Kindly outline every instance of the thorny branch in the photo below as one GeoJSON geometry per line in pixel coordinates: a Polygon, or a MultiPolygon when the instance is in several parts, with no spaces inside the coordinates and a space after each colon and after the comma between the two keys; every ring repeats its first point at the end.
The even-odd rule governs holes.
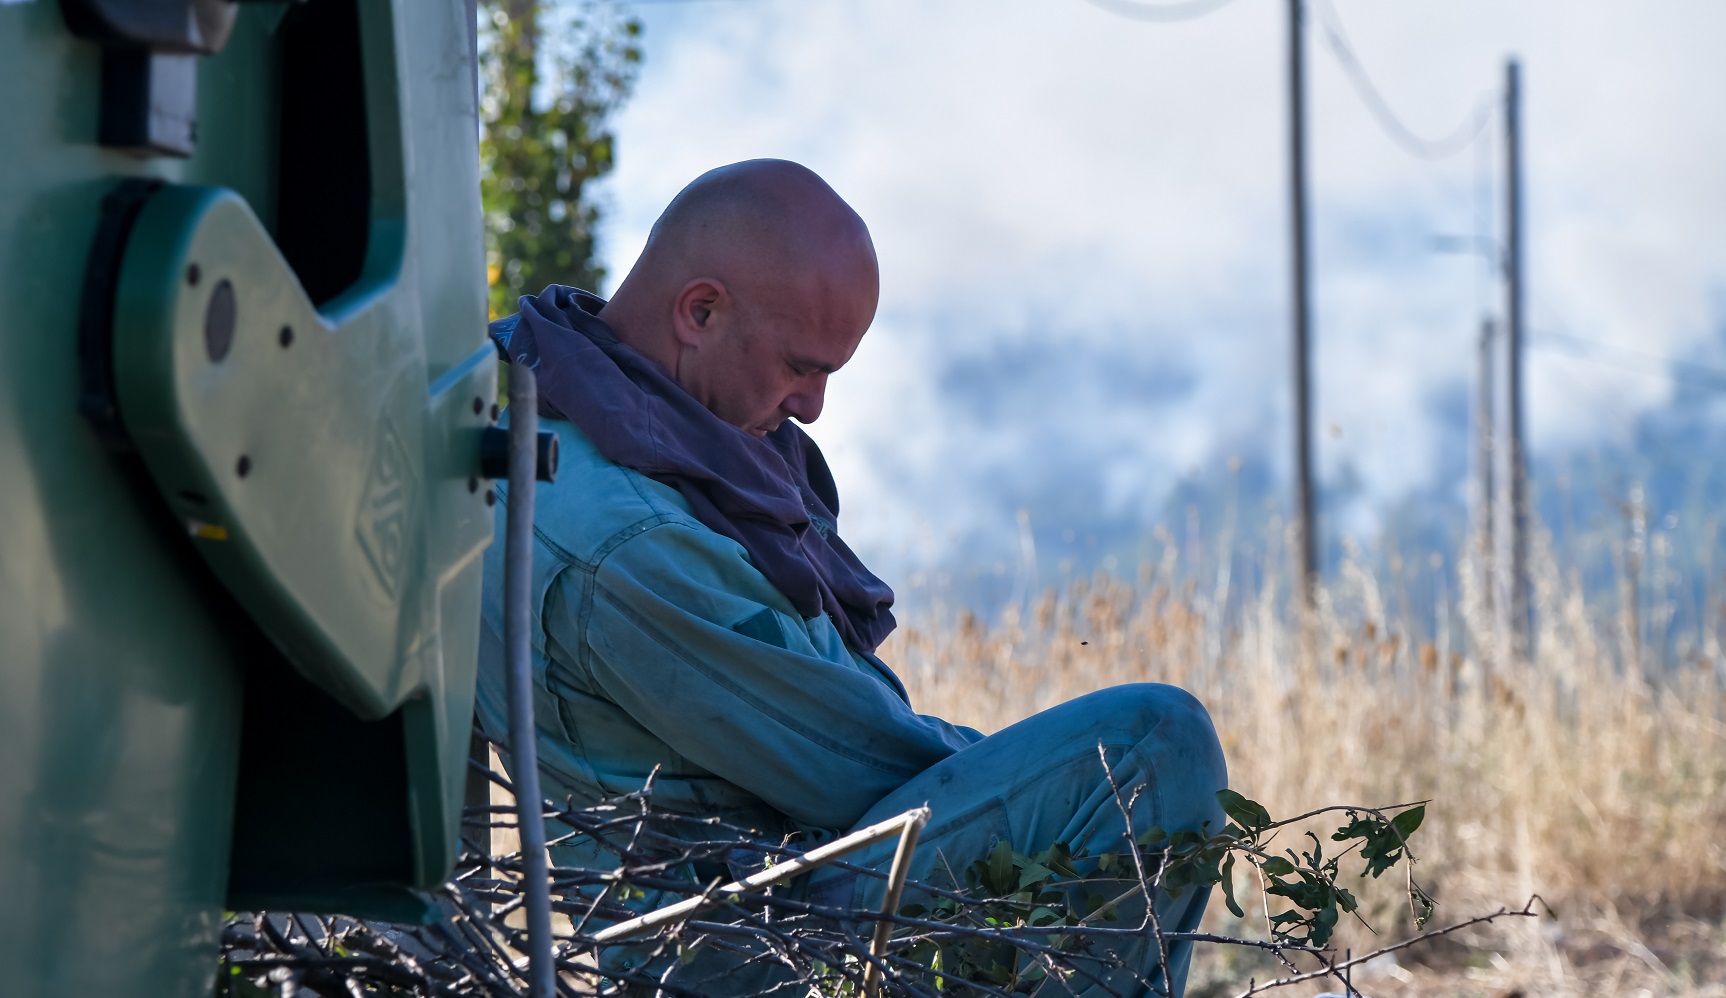
{"type": "MultiPolygon", "coordinates": [[[[906,891],[933,906],[907,905],[892,913],[820,903],[792,883],[716,895],[713,905],[617,947],[595,939],[607,926],[711,891],[717,882],[692,871],[727,869],[739,877],[809,851],[782,839],[769,841],[715,819],[674,815],[652,807],[652,788],[589,806],[546,807],[552,844],[586,844],[613,863],[608,869],[552,867],[559,995],[696,995],[753,981],[746,990],[769,995],[860,995],[866,978],[883,996],[1074,995],[1080,991],[1169,993],[1166,965],[1172,943],[1257,949],[1275,958],[1288,972],[1266,983],[1252,982],[1234,998],[1328,978],[1348,986],[1348,971],[1374,957],[1506,917],[1535,916],[1536,896],[1520,909],[1502,908],[1354,956],[1274,931],[1262,941],[1210,933],[1166,931],[1151,904],[1142,921],[1110,926],[1104,914],[1132,899],[1212,885],[1219,851],[1245,856],[1264,886],[1270,832],[1332,810],[1382,820],[1380,855],[1399,843],[1407,863],[1405,829],[1379,808],[1324,808],[1281,822],[1236,795],[1229,816],[1249,819],[1212,838],[1165,838],[1159,828],[1135,835],[1132,811],[1142,786],[1125,793],[1104,758],[1104,767],[1127,824],[1131,855],[1121,867],[1133,885],[1121,895],[1119,875],[1077,874],[1063,850],[1052,864],[1076,873],[1029,887],[1032,908],[1018,902],[1023,894],[940,861],[950,884],[908,882],[906,891]],[[1050,919],[1044,887],[1068,888],[1102,880],[1118,886],[1096,910],[1050,919]],[[1150,934],[1162,959],[1151,980],[1119,957],[1119,946],[1150,934]],[[981,974],[960,953],[1007,953],[1007,964],[981,974]],[[870,949],[883,922],[892,930],[885,951],[870,949]]],[[[522,862],[519,854],[487,855],[492,831],[514,828],[513,807],[470,807],[463,852],[452,879],[430,898],[437,916],[425,925],[386,923],[345,916],[311,917],[275,912],[237,913],[224,926],[217,994],[237,998],[382,995],[439,998],[519,995],[526,983],[525,934],[520,918],[522,862]]],[[[886,872],[839,862],[832,873],[886,880],[886,872]]],[[[511,788],[503,773],[487,772],[495,786],[511,788]]],[[[1026,866],[1038,861],[1008,853],[1026,866]]]]}

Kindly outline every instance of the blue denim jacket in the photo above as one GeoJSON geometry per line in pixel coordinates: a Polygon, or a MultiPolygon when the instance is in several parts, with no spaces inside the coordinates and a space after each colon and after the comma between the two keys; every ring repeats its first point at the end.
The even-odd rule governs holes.
{"type": "MultiPolygon", "coordinates": [[[[878,659],[849,651],[826,616],[805,620],[750,562],[742,547],[697,521],[677,491],[603,459],[572,423],[546,419],[562,450],[558,481],[537,486],[532,638],[539,759],[548,797],[585,802],[638,789],[657,765],[654,802],[679,813],[717,816],[776,837],[789,830],[847,829],[877,801],[925,769],[982,737],[978,732],[913,712],[901,684],[878,659]]],[[[504,738],[507,712],[502,663],[502,547],[494,543],[485,563],[481,664],[477,702],[481,724],[493,738],[504,738]]],[[[500,488],[499,537],[508,495],[500,488]]]]}

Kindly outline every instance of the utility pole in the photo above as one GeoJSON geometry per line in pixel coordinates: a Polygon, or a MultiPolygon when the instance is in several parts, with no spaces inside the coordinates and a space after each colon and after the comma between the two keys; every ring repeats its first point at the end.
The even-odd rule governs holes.
{"type": "Polygon", "coordinates": [[[1506,230],[1505,255],[1506,393],[1504,447],[1506,480],[1502,489],[1509,509],[1501,509],[1499,520],[1506,536],[1500,559],[1500,571],[1508,573],[1501,591],[1509,618],[1507,659],[1532,657],[1530,590],[1527,561],[1528,502],[1524,418],[1524,294],[1520,86],[1519,62],[1511,58],[1506,65],[1505,111],[1506,185],[1506,230]]]}
{"type": "Polygon", "coordinates": [[[1314,607],[1318,571],[1316,525],[1312,485],[1312,432],[1310,372],[1310,323],[1304,81],[1303,28],[1302,0],[1288,0],[1290,184],[1292,287],[1292,362],[1293,382],[1295,514],[1298,552],[1298,586],[1304,611],[1314,607]]]}
{"type": "Polygon", "coordinates": [[[1640,610],[1643,561],[1647,540],[1645,495],[1642,484],[1636,481],[1631,487],[1628,501],[1623,508],[1626,530],[1620,588],[1621,612],[1621,623],[1624,633],[1625,657],[1630,669],[1634,669],[1639,676],[1644,672],[1642,641],[1643,634],[1640,610]]]}
{"type": "Polygon", "coordinates": [[[1497,338],[1494,322],[1489,316],[1481,320],[1477,352],[1477,378],[1474,420],[1476,452],[1475,457],[1475,490],[1477,578],[1485,612],[1489,619],[1496,620],[1493,588],[1498,584],[1494,567],[1494,505],[1496,501],[1494,468],[1495,456],[1494,437],[1495,351],[1497,338]]]}

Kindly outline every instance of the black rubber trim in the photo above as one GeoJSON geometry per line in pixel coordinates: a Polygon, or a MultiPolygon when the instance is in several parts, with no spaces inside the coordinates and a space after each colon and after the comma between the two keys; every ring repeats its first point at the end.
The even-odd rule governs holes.
{"type": "Polygon", "coordinates": [[[80,303],[78,337],[80,380],[79,410],[91,424],[106,446],[121,453],[135,450],[119,412],[113,365],[113,325],[115,292],[127,240],[143,204],[166,183],[157,179],[127,178],[103,198],[98,225],[87,262],[80,303]]]}
{"type": "MultiPolygon", "coordinates": [[[[484,429],[481,436],[479,475],[487,479],[507,479],[509,472],[509,454],[510,446],[509,431],[503,427],[491,426],[484,429]]],[[[536,443],[536,480],[543,482],[555,482],[560,453],[558,440],[553,432],[543,430],[538,433],[536,443]]]]}

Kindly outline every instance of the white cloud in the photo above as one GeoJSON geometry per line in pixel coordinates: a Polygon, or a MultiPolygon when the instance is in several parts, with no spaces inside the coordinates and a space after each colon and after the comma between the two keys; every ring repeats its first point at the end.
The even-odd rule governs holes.
{"type": "MultiPolygon", "coordinates": [[[[845,488],[847,530],[862,549],[909,564],[950,551],[955,538],[981,533],[1012,549],[1016,508],[1041,503],[1050,515],[1152,516],[1176,477],[1246,447],[1286,450],[1286,259],[1282,2],[1242,0],[1203,20],[1176,25],[1137,24],[1073,0],[719,0],[641,8],[648,25],[640,90],[618,121],[619,161],[605,243],[613,277],[626,271],[659,209],[685,183],[710,166],[760,155],[798,159],[824,175],[872,224],[884,270],[881,315],[852,366],[833,381],[827,414],[815,428],[845,488]]],[[[1521,53],[1526,83],[1531,325],[1674,356],[1718,338],[1710,296],[1726,274],[1726,119],[1711,107],[1726,81],[1717,51],[1726,5],[1431,0],[1395,5],[1335,0],[1363,62],[1414,129],[1443,134],[1501,81],[1503,55],[1521,53]]],[[[1442,449],[1462,446],[1433,406],[1470,385],[1479,308],[1497,297],[1475,262],[1431,253],[1430,235],[1471,231],[1478,175],[1498,162],[1469,152],[1438,165],[1412,161],[1378,131],[1314,32],[1309,40],[1319,422],[1324,470],[1353,467],[1370,499],[1433,486],[1442,449]]],[[[1667,383],[1541,352],[1530,356],[1530,417],[1535,449],[1599,440],[1671,394],[1667,383]]],[[[1370,530],[1370,503],[1348,522],[1370,530]]]]}

